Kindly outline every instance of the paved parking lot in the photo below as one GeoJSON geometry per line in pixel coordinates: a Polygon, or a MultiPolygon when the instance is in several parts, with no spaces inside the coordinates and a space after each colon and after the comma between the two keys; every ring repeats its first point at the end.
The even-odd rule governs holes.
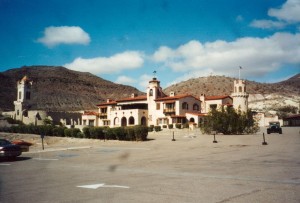
{"type": "Polygon", "coordinates": [[[15,161],[0,161],[0,202],[154,202],[252,202],[300,202],[300,162],[299,158],[300,150],[300,128],[283,128],[283,135],[276,134],[266,135],[268,145],[262,146],[262,132],[254,135],[228,136],[216,136],[218,143],[213,143],[213,137],[208,135],[201,135],[196,131],[175,131],[175,137],[176,141],[172,141],[172,131],[167,131],[149,134],[150,141],[144,142],[132,142],[102,141],[86,146],[69,146],[49,148],[42,152],[38,149],[25,153],[15,161]]]}

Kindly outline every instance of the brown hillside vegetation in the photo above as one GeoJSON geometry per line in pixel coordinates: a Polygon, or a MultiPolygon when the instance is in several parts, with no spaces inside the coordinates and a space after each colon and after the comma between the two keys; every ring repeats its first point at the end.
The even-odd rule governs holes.
{"type": "Polygon", "coordinates": [[[118,99],[124,97],[129,97],[132,93],[141,94],[143,93],[135,88],[128,86],[117,84],[103,79],[89,73],[79,72],[70,70],[63,67],[43,66],[33,66],[29,67],[24,67],[10,70],[0,73],[0,110],[13,110],[14,108],[13,101],[16,100],[17,94],[17,81],[21,79],[26,74],[33,82],[33,87],[32,100],[33,104],[32,109],[50,110],[57,111],[65,111],[89,109],[96,109],[95,105],[102,101],[104,101],[108,98],[114,98],[118,99]]]}
{"type": "MultiPolygon", "coordinates": [[[[189,93],[195,96],[198,96],[203,93],[209,96],[216,95],[230,95],[233,91],[233,82],[236,78],[232,78],[223,76],[210,76],[208,77],[201,77],[187,80],[170,86],[163,90],[167,93],[168,95],[170,91],[174,91],[179,94],[185,93],[189,93]]],[[[285,96],[291,96],[295,95],[300,96],[300,74],[298,74],[293,77],[285,81],[277,83],[260,83],[252,81],[246,81],[247,85],[247,92],[250,94],[277,94],[285,96]]]]}

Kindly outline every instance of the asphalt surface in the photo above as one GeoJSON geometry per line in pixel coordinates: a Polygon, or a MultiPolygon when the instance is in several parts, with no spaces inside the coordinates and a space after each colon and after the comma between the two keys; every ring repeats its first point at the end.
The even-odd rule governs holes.
{"type": "Polygon", "coordinates": [[[151,140],[144,142],[130,142],[104,141],[88,146],[55,146],[44,150],[36,149],[24,153],[14,161],[0,161],[0,202],[149,202],[203,202],[207,203],[244,202],[279,202],[300,203],[300,128],[283,128],[283,135],[275,134],[266,135],[266,141],[269,145],[262,145],[262,132],[254,135],[226,136],[216,135],[217,143],[213,143],[213,136],[207,135],[199,135],[199,131],[174,131],[176,141],[172,141],[172,130],[148,135],[151,140]]]}

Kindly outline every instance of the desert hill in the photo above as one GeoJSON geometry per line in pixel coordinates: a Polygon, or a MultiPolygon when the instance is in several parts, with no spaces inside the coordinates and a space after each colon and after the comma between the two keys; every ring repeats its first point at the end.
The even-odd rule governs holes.
{"type": "MultiPolygon", "coordinates": [[[[250,108],[254,109],[263,110],[270,110],[275,109],[281,106],[294,106],[299,108],[300,94],[300,74],[298,74],[287,80],[281,82],[275,83],[260,83],[252,81],[246,81],[247,87],[246,91],[250,94],[249,97],[249,104],[250,108]]],[[[168,94],[171,90],[178,94],[188,93],[198,97],[200,94],[204,94],[208,96],[219,95],[230,95],[233,91],[233,82],[236,78],[232,78],[223,76],[211,76],[207,77],[202,77],[190,79],[170,86],[163,90],[168,94]]]]}
{"type": "Polygon", "coordinates": [[[133,93],[144,94],[135,88],[129,86],[117,84],[103,79],[89,73],[79,72],[67,69],[63,67],[43,66],[33,66],[29,67],[23,67],[9,70],[0,73],[0,111],[14,110],[13,101],[16,100],[17,94],[17,81],[21,79],[26,74],[33,82],[33,87],[32,100],[35,105],[32,106],[32,109],[46,110],[65,111],[89,109],[96,109],[95,105],[109,98],[119,98],[128,97],[133,93]]]}
{"type": "MultiPolygon", "coordinates": [[[[8,111],[14,109],[13,101],[17,98],[17,83],[25,74],[34,81],[32,98],[33,104],[32,109],[66,111],[96,109],[96,104],[104,101],[108,98],[113,98],[118,99],[128,97],[133,93],[140,94],[146,94],[133,87],[113,83],[96,76],[89,73],[79,72],[70,70],[63,67],[43,66],[32,66],[28,67],[23,67],[9,70],[0,73],[0,111],[8,111]]],[[[247,92],[250,94],[249,99],[249,105],[251,109],[266,110],[273,110],[281,106],[293,106],[299,108],[300,94],[300,74],[298,74],[287,80],[276,83],[260,83],[252,81],[246,81],[247,85],[247,92]]],[[[176,94],[183,94],[188,93],[198,97],[203,93],[209,96],[216,95],[230,95],[233,90],[233,82],[235,78],[220,76],[209,76],[190,79],[170,86],[163,90],[167,95],[171,91],[175,91],[176,94]]]]}

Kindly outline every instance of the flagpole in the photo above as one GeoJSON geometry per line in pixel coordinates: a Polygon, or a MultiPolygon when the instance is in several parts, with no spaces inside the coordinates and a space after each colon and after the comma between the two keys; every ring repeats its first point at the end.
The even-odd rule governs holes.
{"type": "Polygon", "coordinates": [[[240,71],[242,68],[243,67],[239,66],[239,81],[240,79],[240,71]]]}

